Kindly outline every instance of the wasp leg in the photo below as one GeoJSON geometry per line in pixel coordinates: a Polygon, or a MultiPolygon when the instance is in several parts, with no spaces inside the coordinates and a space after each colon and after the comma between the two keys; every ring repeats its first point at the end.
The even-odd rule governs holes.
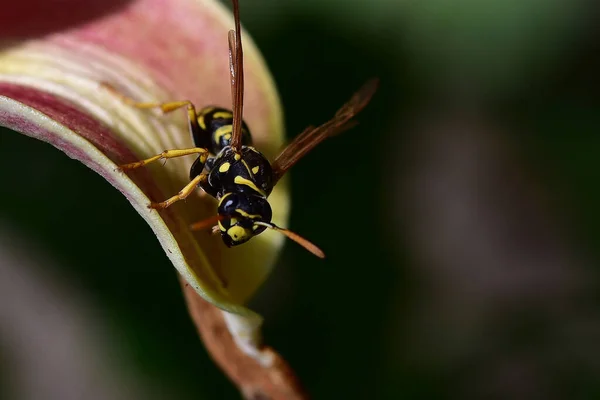
{"type": "Polygon", "coordinates": [[[191,181],[176,195],[171,197],[165,201],[158,203],[152,203],[147,207],[154,209],[163,209],[168,207],[174,203],[178,201],[186,199],[197,187],[200,183],[207,180],[207,174],[202,174],[197,176],[191,181]]]}
{"type": "Polygon", "coordinates": [[[168,113],[186,106],[188,115],[188,123],[189,131],[193,138],[201,137],[202,133],[198,124],[197,115],[195,107],[191,101],[187,100],[160,103],[152,102],[139,102],[127,96],[119,91],[108,83],[102,82],[101,86],[120,99],[123,103],[136,108],[145,109],[160,108],[163,113],[168,113]]]}
{"type": "MultiPolygon", "coordinates": [[[[189,175],[190,180],[193,180],[197,176],[202,174],[205,167],[205,166],[209,164],[210,160],[214,160],[214,158],[210,158],[210,156],[208,159],[204,160],[200,157],[199,158],[195,160],[190,169],[190,177],[189,175]]],[[[198,194],[200,198],[205,198],[208,194],[204,189],[198,192],[200,193],[198,194]]]]}
{"type": "MultiPolygon", "coordinates": [[[[100,86],[109,91],[114,95],[119,98],[122,102],[128,105],[136,108],[145,109],[160,108],[164,113],[168,113],[185,106],[190,106],[195,109],[193,104],[188,100],[176,101],[160,103],[158,102],[140,102],[124,94],[117,89],[113,86],[103,81],[100,86]]],[[[193,114],[195,120],[196,113],[195,110],[193,114]]]]}
{"type": "Polygon", "coordinates": [[[196,154],[200,154],[199,159],[204,163],[208,155],[208,150],[201,148],[190,148],[188,149],[182,149],[166,150],[159,154],[150,158],[135,162],[119,166],[119,169],[123,170],[136,168],[141,167],[157,160],[173,158],[189,155],[196,154]]]}

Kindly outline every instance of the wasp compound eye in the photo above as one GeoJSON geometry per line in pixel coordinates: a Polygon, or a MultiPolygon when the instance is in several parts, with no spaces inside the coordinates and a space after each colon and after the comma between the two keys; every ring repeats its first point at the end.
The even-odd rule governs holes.
{"type": "Polygon", "coordinates": [[[235,193],[226,193],[221,199],[218,208],[218,214],[226,216],[234,215],[236,213],[236,209],[238,209],[241,202],[240,200],[241,194],[235,193]]]}

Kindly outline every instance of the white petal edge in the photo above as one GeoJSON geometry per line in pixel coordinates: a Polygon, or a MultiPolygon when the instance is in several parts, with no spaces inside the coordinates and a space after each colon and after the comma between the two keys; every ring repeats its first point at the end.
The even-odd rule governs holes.
{"type": "MultiPolygon", "coordinates": [[[[223,299],[215,299],[213,295],[207,292],[203,284],[186,262],[177,242],[166,224],[156,211],[150,210],[146,207],[150,200],[134,182],[127,175],[117,171],[117,165],[108,158],[97,148],[88,141],[67,127],[55,121],[45,114],[20,102],[14,100],[5,96],[0,96],[0,120],[4,120],[6,115],[13,115],[54,135],[69,145],[57,148],[71,158],[80,161],[88,167],[103,177],[128,198],[135,210],[140,214],[153,230],[163,248],[172,251],[166,253],[170,260],[181,275],[199,295],[221,308],[229,312],[252,318],[252,325],[256,325],[254,321],[261,316],[246,308],[228,301],[226,292],[218,293],[223,299]],[[82,160],[74,150],[78,150],[86,155],[88,159],[82,160]]],[[[12,126],[8,123],[2,123],[2,125],[36,139],[40,139],[35,132],[24,132],[17,126],[12,126]]],[[[200,250],[197,254],[204,254],[200,250]]]]}

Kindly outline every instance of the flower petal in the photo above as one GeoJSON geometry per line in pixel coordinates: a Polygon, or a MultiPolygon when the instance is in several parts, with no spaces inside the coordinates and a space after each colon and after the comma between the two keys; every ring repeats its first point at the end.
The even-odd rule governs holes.
{"type": "MultiPolygon", "coordinates": [[[[178,192],[188,181],[191,159],[172,159],[164,166],[159,164],[125,173],[116,171],[117,165],[149,157],[168,149],[193,147],[184,111],[163,115],[123,105],[112,93],[101,89],[100,82],[108,82],[140,101],[172,101],[190,99],[200,108],[212,104],[230,107],[227,32],[233,25],[233,18],[223,6],[211,0],[135,0],[119,8],[116,12],[43,38],[11,43],[0,52],[0,124],[49,143],[96,171],[123,193],[154,231],[169,258],[188,284],[207,300],[224,310],[249,317],[253,324],[259,317],[243,306],[270,272],[284,239],[273,232],[265,232],[240,248],[228,249],[215,237],[206,232],[192,233],[188,228],[191,223],[216,213],[214,200],[193,195],[186,201],[159,212],[146,208],[149,201],[161,201],[178,192]]],[[[272,157],[283,144],[283,120],[278,97],[271,77],[257,49],[248,36],[244,33],[246,89],[244,116],[253,133],[255,144],[267,157],[272,157]]],[[[289,201],[285,182],[281,182],[270,197],[276,223],[285,224],[288,217],[289,201]]]]}

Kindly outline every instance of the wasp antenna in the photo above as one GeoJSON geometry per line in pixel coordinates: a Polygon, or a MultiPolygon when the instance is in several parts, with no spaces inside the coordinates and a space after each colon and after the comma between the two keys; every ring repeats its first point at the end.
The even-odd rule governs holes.
{"type": "Polygon", "coordinates": [[[279,227],[274,224],[260,221],[256,221],[255,224],[263,226],[272,229],[281,233],[297,243],[313,254],[320,258],[325,258],[325,255],[323,251],[315,245],[306,239],[295,233],[287,229],[279,227]]]}
{"type": "Polygon", "coordinates": [[[203,230],[213,226],[218,222],[221,221],[226,218],[227,217],[225,217],[221,215],[216,215],[195,223],[190,226],[191,231],[192,230],[203,230]]]}

